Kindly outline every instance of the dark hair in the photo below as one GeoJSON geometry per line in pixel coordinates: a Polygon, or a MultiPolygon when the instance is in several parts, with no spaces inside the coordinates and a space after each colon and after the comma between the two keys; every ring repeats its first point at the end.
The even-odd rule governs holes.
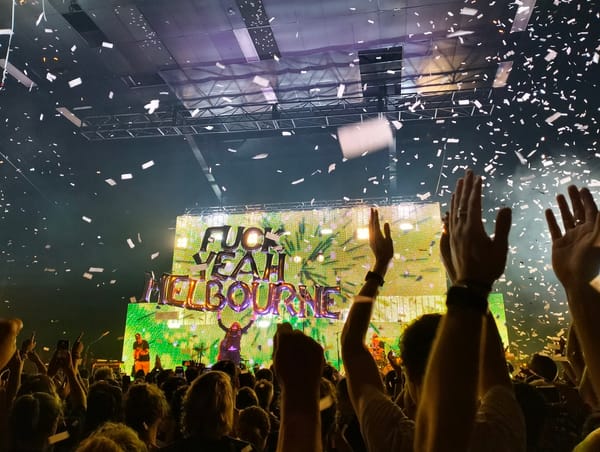
{"type": "Polygon", "coordinates": [[[239,386],[242,387],[246,387],[253,388],[255,384],[256,380],[255,375],[249,372],[241,372],[239,375],[239,386]]]}
{"type": "Polygon", "coordinates": [[[234,414],[234,396],[230,377],[226,373],[219,371],[210,371],[200,376],[191,384],[186,393],[183,402],[183,411],[182,422],[183,430],[189,435],[199,435],[219,439],[226,435],[230,434],[233,428],[234,414]]]}
{"type": "Polygon", "coordinates": [[[240,410],[252,406],[258,406],[259,404],[257,395],[253,389],[248,387],[243,387],[238,390],[236,397],[236,408],[240,410]]]}
{"type": "Polygon", "coordinates": [[[425,373],[429,355],[431,351],[442,316],[441,314],[425,314],[412,322],[405,330],[400,342],[401,358],[407,374],[412,383],[419,384],[422,382],[425,373]]]}
{"type": "Polygon", "coordinates": [[[266,380],[272,383],[274,379],[273,374],[271,370],[267,368],[263,368],[259,369],[255,372],[256,380],[266,380]]]}
{"type": "Polygon", "coordinates": [[[22,395],[16,399],[12,407],[9,418],[9,429],[11,437],[11,450],[45,450],[48,444],[48,437],[54,434],[62,413],[61,406],[59,399],[44,392],[34,392],[36,393],[22,395]]]}
{"type": "Polygon", "coordinates": [[[557,364],[549,356],[543,355],[537,353],[532,356],[529,364],[529,368],[533,373],[547,381],[551,382],[555,380],[558,372],[557,364]]]}
{"type": "Polygon", "coordinates": [[[259,450],[263,450],[266,441],[270,433],[271,427],[269,416],[267,412],[258,406],[252,406],[244,409],[239,413],[238,428],[240,439],[247,441],[254,445],[259,450]]]}
{"type": "Polygon", "coordinates": [[[260,407],[268,411],[270,410],[270,406],[272,402],[274,395],[274,391],[273,384],[267,380],[262,379],[257,381],[254,388],[256,395],[258,399],[258,403],[260,407]]]}
{"type": "Polygon", "coordinates": [[[122,392],[120,388],[106,381],[99,381],[91,385],[87,397],[87,410],[85,416],[85,424],[84,431],[89,432],[93,431],[105,422],[110,421],[117,422],[121,420],[122,410],[122,392]]]}
{"type": "Polygon", "coordinates": [[[123,404],[124,408],[125,423],[132,428],[139,434],[145,434],[147,428],[158,420],[167,416],[169,407],[164,394],[158,387],[152,384],[145,383],[133,384],[124,396],[123,404]]]}
{"type": "Polygon", "coordinates": [[[230,360],[221,360],[216,363],[212,366],[211,370],[216,371],[220,371],[226,373],[230,377],[232,385],[235,388],[239,387],[238,370],[234,362],[230,360]]]}

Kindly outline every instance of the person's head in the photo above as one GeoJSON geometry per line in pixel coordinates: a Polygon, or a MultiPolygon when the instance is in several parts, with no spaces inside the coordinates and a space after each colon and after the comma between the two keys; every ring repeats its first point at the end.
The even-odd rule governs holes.
{"type": "Polygon", "coordinates": [[[400,341],[401,357],[406,374],[408,388],[413,400],[418,403],[418,397],[419,389],[423,381],[429,356],[436,336],[437,330],[442,318],[441,314],[425,314],[412,322],[405,330],[400,341]]]}
{"type": "Polygon", "coordinates": [[[238,380],[239,378],[239,384],[240,388],[245,387],[254,388],[256,381],[254,374],[250,372],[244,371],[246,372],[240,372],[239,375],[238,380]]]}
{"type": "Polygon", "coordinates": [[[149,430],[153,427],[156,429],[161,420],[167,416],[169,407],[164,394],[158,387],[152,384],[142,383],[132,385],[124,396],[124,411],[125,423],[136,431],[142,440],[147,441],[154,438],[149,438],[149,430]]]}
{"type": "Polygon", "coordinates": [[[184,398],[183,407],[182,427],[187,435],[198,435],[217,439],[230,434],[233,428],[234,412],[234,395],[230,377],[222,371],[210,371],[197,378],[189,387],[184,398]]]}
{"type": "Polygon", "coordinates": [[[142,342],[141,334],[140,333],[136,333],[135,336],[135,340],[138,344],[142,342]]]}
{"type": "Polygon", "coordinates": [[[238,390],[236,397],[236,408],[240,410],[252,406],[258,406],[259,404],[257,396],[255,392],[252,388],[247,387],[243,387],[238,390]]]}
{"type": "Polygon", "coordinates": [[[107,381],[110,380],[115,381],[115,376],[111,367],[106,366],[104,367],[99,367],[93,370],[93,381],[95,382],[103,380],[107,381]]]}
{"type": "Polygon", "coordinates": [[[258,406],[252,406],[244,409],[240,412],[238,422],[238,432],[239,438],[252,444],[260,451],[264,451],[271,428],[269,416],[267,412],[258,406]]]}
{"type": "Polygon", "coordinates": [[[539,377],[543,379],[547,382],[552,382],[555,380],[558,373],[558,369],[556,364],[551,357],[544,355],[535,353],[532,357],[529,364],[529,370],[539,377]]]}
{"type": "Polygon", "coordinates": [[[236,389],[239,387],[238,369],[233,361],[229,360],[221,360],[216,363],[212,366],[211,370],[224,372],[229,375],[233,388],[236,389]]]}
{"type": "Polygon", "coordinates": [[[233,322],[230,327],[230,330],[235,333],[235,332],[239,332],[241,330],[241,326],[240,323],[236,322],[233,322]]]}
{"type": "MultiPolygon", "coordinates": [[[[120,446],[122,451],[127,452],[147,452],[148,449],[145,443],[141,440],[133,429],[122,423],[106,422],[96,430],[89,436],[90,441],[97,437],[102,438],[107,438],[120,446]]],[[[98,451],[102,449],[94,449],[98,451]]]]}
{"type": "Polygon", "coordinates": [[[33,450],[44,451],[48,446],[48,438],[56,433],[59,422],[62,416],[62,411],[59,399],[45,392],[34,392],[36,393],[22,395],[15,400],[9,415],[9,425],[11,450],[33,450]]]}
{"type": "Polygon", "coordinates": [[[35,393],[36,392],[43,392],[49,394],[54,397],[59,398],[54,382],[51,378],[44,374],[39,374],[31,375],[23,374],[21,384],[18,390],[17,397],[22,395],[35,393]]]}
{"type": "Polygon", "coordinates": [[[110,421],[117,422],[121,420],[122,410],[122,393],[120,388],[106,381],[99,381],[91,385],[87,397],[87,408],[85,418],[85,424],[84,431],[91,432],[105,422],[110,421]]]}
{"type": "Polygon", "coordinates": [[[261,379],[256,382],[254,389],[256,395],[258,399],[259,406],[265,410],[269,411],[273,399],[274,391],[273,384],[267,380],[261,379]]]}
{"type": "Polygon", "coordinates": [[[260,368],[262,369],[258,369],[255,373],[256,380],[266,380],[272,383],[273,383],[274,378],[273,377],[273,372],[268,368],[260,368]]]}
{"type": "Polygon", "coordinates": [[[86,438],[80,443],[75,452],[124,452],[124,449],[115,441],[107,437],[101,436],[98,435],[86,438]]]}

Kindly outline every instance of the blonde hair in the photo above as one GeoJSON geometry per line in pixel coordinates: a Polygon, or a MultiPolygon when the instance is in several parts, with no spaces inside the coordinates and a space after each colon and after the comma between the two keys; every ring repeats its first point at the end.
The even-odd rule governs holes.
{"type": "Polygon", "coordinates": [[[197,435],[218,439],[232,432],[234,419],[234,397],[230,378],[226,373],[219,371],[210,371],[194,380],[184,396],[182,423],[184,431],[187,435],[197,435]]]}

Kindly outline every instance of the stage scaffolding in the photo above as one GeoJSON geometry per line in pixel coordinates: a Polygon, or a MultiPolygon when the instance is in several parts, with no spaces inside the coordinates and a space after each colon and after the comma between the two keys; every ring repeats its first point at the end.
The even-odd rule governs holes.
{"type": "Polygon", "coordinates": [[[235,103],[235,99],[225,105],[198,108],[192,111],[179,107],[152,113],[135,113],[83,117],[80,133],[90,141],[178,136],[245,133],[258,135],[317,129],[332,129],[378,117],[386,118],[398,128],[402,122],[423,121],[443,121],[471,117],[489,116],[494,112],[493,88],[476,89],[415,94],[389,95],[382,99],[361,97],[296,100],[283,101],[276,104],[263,103],[259,104],[235,103]]]}

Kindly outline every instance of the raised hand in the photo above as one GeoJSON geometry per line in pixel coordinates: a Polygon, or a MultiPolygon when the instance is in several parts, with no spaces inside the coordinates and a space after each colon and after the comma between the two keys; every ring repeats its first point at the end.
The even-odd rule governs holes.
{"type": "Polygon", "coordinates": [[[323,348],[311,338],[302,333],[301,331],[293,330],[289,323],[279,324],[274,340],[274,350],[273,361],[275,373],[284,388],[295,391],[299,388],[305,387],[311,383],[319,382],[325,364],[323,348]]]}
{"type": "Polygon", "coordinates": [[[393,244],[390,233],[390,227],[388,223],[384,223],[384,230],[382,234],[379,219],[379,214],[377,209],[371,207],[371,211],[369,225],[369,243],[377,262],[388,264],[393,257],[394,252],[393,248],[393,244]]]}
{"type": "Polygon", "coordinates": [[[567,291],[572,289],[582,284],[586,285],[598,275],[600,270],[600,249],[597,245],[600,234],[600,216],[595,202],[588,188],[579,189],[574,185],[567,188],[572,207],[572,212],[564,195],[558,195],[557,200],[564,227],[564,234],[561,230],[551,209],[546,210],[546,217],[552,240],[552,263],[555,274],[567,291]]]}
{"type": "Polygon", "coordinates": [[[441,258],[447,273],[448,277],[453,284],[456,280],[456,273],[452,261],[452,253],[450,243],[450,229],[449,220],[450,216],[448,212],[446,212],[442,219],[443,227],[442,234],[440,240],[440,250],[441,258]]]}
{"type": "Polygon", "coordinates": [[[468,170],[464,178],[459,179],[456,186],[455,192],[452,196],[449,223],[450,228],[449,233],[452,265],[455,273],[455,283],[460,284],[475,284],[490,287],[502,274],[505,268],[508,250],[508,239],[511,223],[511,210],[507,208],[501,208],[496,217],[494,239],[490,238],[485,231],[482,220],[482,181],[481,176],[475,176],[472,171],[468,170]]]}

